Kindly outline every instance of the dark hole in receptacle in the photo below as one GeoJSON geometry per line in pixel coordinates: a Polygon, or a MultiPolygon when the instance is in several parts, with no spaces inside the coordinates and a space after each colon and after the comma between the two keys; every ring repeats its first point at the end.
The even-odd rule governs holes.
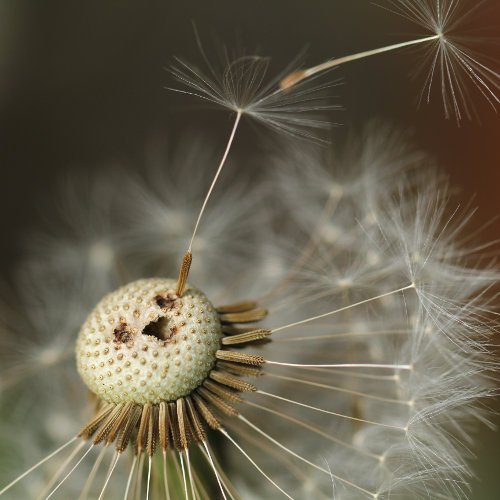
{"type": "Polygon", "coordinates": [[[115,328],[113,334],[114,332],[114,337],[113,341],[116,343],[126,343],[132,339],[132,336],[128,329],[127,323],[122,322],[119,327],[115,328]]]}
{"type": "Polygon", "coordinates": [[[168,340],[175,332],[169,326],[169,322],[167,317],[162,317],[155,321],[150,323],[143,329],[142,334],[152,336],[160,340],[168,340]]]}

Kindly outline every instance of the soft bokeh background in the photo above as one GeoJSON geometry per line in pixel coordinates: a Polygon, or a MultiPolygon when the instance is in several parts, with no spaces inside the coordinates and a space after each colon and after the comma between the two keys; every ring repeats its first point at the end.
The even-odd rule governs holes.
{"type": "MultiPolygon", "coordinates": [[[[302,49],[307,48],[306,62],[314,64],[332,57],[389,44],[423,34],[417,27],[371,4],[368,0],[251,1],[233,0],[206,1],[130,0],[98,1],[0,0],[0,223],[2,238],[0,250],[1,279],[6,280],[19,257],[20,242],[40,220],[40,199],[54,194],[53,185],[71,171],[86,171],[89,176],[104,164],[121,164],[138,169],[148,158],[155,143],[175,143],[180,130],[209,130],[222,145],[230,124],[225,113],[199,110],[198,102],[187,100],[164,89],[174,83],[166,69],[175,54],[199,62],[192,23],[196,25],[207,48],[215,47],[218,41],[272,57],[278,70],[302,49]]],[[[459,129],[453,120],[444,120],[439,99],[417,111],[415,103],[423,80],[411,81],[408,75],[420,65],[419,53],[411,50],[376,57],[340,68],[334,75],[345,82],[334,90],[345,110],[336,113],[334,120],[342,124],[337,133],[342,136],[359,129],[374,116],[415,134],[415,142],[439,161],[466,202],[475,196],[472,206],[480,208],[475,220],[479,226],[500,213],[500,155],[500,119],[474,91],[471,95],[481,121],[463,122],[459,129]]],[[[500,459],[500,435],[483,429],[479,437],[477,472],[479,477],[474,482],[473,500],[493,500],[500,497],[498,470],[500,459]]],[[[481,53],[500,60],[499,43],[487,37],[497,35],[500,22],[500,1],[488,0],[467,26],[476,31],[481,53]]],[[[484,240],[500,238],[498,223],[492,223],[483,233],[484,240]]],[[[462,0],[464,4],[475,5],[475,0],[462,0]]]]}

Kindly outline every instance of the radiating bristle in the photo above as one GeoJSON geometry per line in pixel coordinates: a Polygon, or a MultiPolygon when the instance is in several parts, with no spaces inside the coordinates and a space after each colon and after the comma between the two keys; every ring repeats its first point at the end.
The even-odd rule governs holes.
{"type": "Polygon", "coordinates": [[[149,417],[151,410],[151,404],[147,403],[143,408],[137,432],[136,441],[136,449],[140,452],[146,448],[147,442],[147,435],[149,423],[149,417]]]}
{"type": "Polygon", "coordinates": [[[152,405],[149,417],[148,433],[147,442],[147,452],[150,458],[154,455],[159,438],[159,410],[158,405],[152,405]]]}
{"type": "Polygon", "coordinates": [[[79,431],[78,436],[88,440],[92,436],[95,431],[108,416],[114,408],[114,406],[108,403],[104,408],[100,410],[94,418],[79,431]]]}
{"type": "Polygon", "coordinates": [[[179,451],[187,449],[188,445],[188,423],[186,419],[185,402],[183,398],[179,398],[176,403],[177,413],[177,422],[179,433],[179,451]]]}
{"type": "Polygon", "coordinates": [[[161,402],[159,406],[159,415],[158,413],[159,421],[159,439],[160,445],[163,451],[171,447],[171,443],[170,434],[169,414],[168,410],[167,403],[161,402]]]}
{"type": "Polygon", "coordinates": [[[203,387],[199,387],[196,391],[203,399],[225,414],[233,417],[238,415],[238,411],[231,405],[227,401],[220,397],[203,387]]]}
{"type": "Polygon", "coordinates": [[[130,418],[130,414],[133,412],[134,404],[133,402],[129,402],[121,407],[120,413],[114,424],[110,430],[107,438],[107,442],[110,443],[114,442],[119,432],[123,430],[126,426],[126,421],[130,418]]]}
{"type": "Polygon", "coordinates": [[[198,412],[191,398],[192,397],[187,396],[185,400],[189,416],[191,423],[191,427],[193,432],[193,436],[195,439],[195,443],[198,444],[206,440],[206,434],[204,425],[198,412]]]}
{"type": "Polygon", "coordinates": [[[228,361],[221,361],[217,363],[217,367],[230,373],[243,377],[259,377],[263,375],[263,373],[260,367],[250,366],[228,361]]]}
{"type": "Polygon", "coordinates": [[[230,313],[236,313],[248,311],[256,309],[259,304],[255,301],[246,300],[248,301],[239,302],[232,304],[220,306],[216,307],[216,309],[219,314],[230,313]]]}
{"type": "Polygon", "coordinates": [[[197,394],[193,392],[192,397],[194,402],[201,415],[207,423],[209,427],[215,430],[219,430],[221,428],[221,424],[205,401],[197,394]]]}
{"type": "Polygon", "coordinates": [[[261,356],[257,355],[238,352],[232,351],[219,350],[216,354],[217,359],[224,361],[230,361],[230,362],[243,364],[255,366],[262,366],[265,362],[265,358],[261,356]]]}
{"type": "Polygon", "coordinates": [[[120,417],[122,412],[125,405],[122,403],[116,405],[110,413],[98,431],[94,438],[94,444],[97,444],[106,439],[113,428],[114,424],[120,417]]]}
{"type": "Polygon", "coordinates": [[[226,323],[250,323],[259,321],[266,317],[268,313],[268,311],[264,309],[258,308],[240,312],[231,312],[219,314],[221,322],[226,323]]]}
{"type": "Polygon", "coordinates": [[[235,334],[229,337],[224,337],[222,341],[222,345],[231,345],[249,343],[261,340],[266,338],[273,333],[272,331],[267,329],[260,329],[238,334],[235,334]]]}
{"type": "Polygon", "coordinates": [[[142,413],[142,409],[139,405],[134,405],[131,411],[122,428],[117,440],[117,451],[121,453],[126,449],[129,443],[133,433],[137,425],[140,420],[142,413]]]}
{"type": "Polygon", "coordinates": [[[245,392],[249,392],[256,391],[257,387],[253,384],[222,372],[212,370],[209,376],[214,380],[219,383],[234,389],[238,391],[245,392]]]}
{"type": "Polygon", "coordinates": [[[213,381],[213,380],[208,379],[204,381],[203,386],[211,392],[219,396],[228,401],[239,403],[243,401],[242,397],[237,391],[225,386],[213,381]]]}

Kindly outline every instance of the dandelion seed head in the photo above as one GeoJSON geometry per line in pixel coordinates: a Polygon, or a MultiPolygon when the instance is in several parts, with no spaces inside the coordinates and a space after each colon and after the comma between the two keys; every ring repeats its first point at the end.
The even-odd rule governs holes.
{"type": "Polygon", "coordinates": [[[121,288],[104,298],[89,316],[82,328],[77,341],[77,366],[81,377],[95,395],[107,402],[120,403],[132,401],[138,404],[156,404],[162,401],[174,401],[189,394],[201,384],[215,364],[215,353],[221,346],[221,326],[213,306],[201,292],[188,286],[181,298],[175,294],[176,281],[161,279],[148,279],[134,282],[121,288]]]}
{"type": "MultiPolygon", "coordinates": [[[[279,142],[274,153],[257,160],[263,171],[251,168],[252,183],[236,167],[235,176],[206,203],[225,161],[243,114],[293,135],[307,134],[322,121],[302,114],[326,110],[299,74],[282,88],[266,76],[269,60],[257,57],[229,58],[221,72],[209,63],[204,71],[178,60],[174,73],[189,93],[236,113],[233,129],[215,177],[206,167],[220,154],[189,137],[186,147],[149,176],[121,174],[118,181],[99,172],[91,189],[83,183],[67,190],[67,235],[40,239],[19,280],[25,312],[14,319],[0,345],[3,434],[18,420],[23,429],[15,443],[24,464],[35,455],[41,461],[28,465],[17,479],[6,477],[0,493],[51,498],[56,492],[71,498],[135,497],[196,498],[332,498],[336,500],[466,498],[474,423],[487,423],[488,412],[481,402],[495,394],[485,372],[497,366],[488,350],[496,327],[494,286],[500,281],[495,267],[478,259],[468,211],[455,210],[448,183],[421,152],[408,146],[409,138],[378,124],[367,127],[361,138],[332,153],[310,144],[279,142]],[[87,400],[87,420],[74,427],[87,400]],[[46,443],[59,442],[49,454],[46,443]],[[179,260],[189,244],[179,272],[179,260]],[[146,276],[174,276],[179,280],[146,276]]],[[[395,2],[437,35],[367,52],[371,54],[427,42],[450,50],[450,18],[456,19],[455,2],[395,2]]]]}
{"type": "MultiPolygon", "coordinates": [[[[431,168],[421,153],[412,149],[390,129],[371,125],[359,142],[351,143],[348,154],[331,156],[316,146],[289,148],[266,169],[265,185],[244,200],[274,207],[276,220],[249,210],[240,237],[252,250],[242,259],[230,255],[212,260],[205,272],[193,274],[217,292],[217,307],[211,306],[205,296],[188,285],[179,298],[174,280],[155,278],[131,282],[101,300],[82,328],[76,349],[79,374],[94,394],[96,407],[79,436],[94,443],[93,457],[111,444],[121,458],[129,447],[137,450],[137,462],[149,454],[155,475],[156,451],[167,454],[170,493],[183,484],[180,455],[188,478],[185,453],[196,454],[197,446],[222,447],[224,455],[213,452],[221,471],[240,495],[271,497],[279,491],[329,498],[334,480],[336,500],[382,499],[414,497],[466,498],[463,482],[469,473],[466,447],[475,421],[484,421],[487,415],[477,401],[493,394],[483,374],[490,360],[487,347],[493,326],[486,321],[491,305],[483,294],[499,277],[494,268],[473,266],[474,245],[465,230],[468,219],[452,208],[446,179],[431,168]],[[234,304],[234,297],[260,298],[234,304]],[[235,276],[228,272],[228,268],[242,270],[235,276]]],[[[179,237],[179,221],[197,212],[174,199],[172,205],[159,203],[164,183],[149,184],[122,177],[120,186],[129,194],[129,214],[120,203],[115,214],[122,222],[131,216],[134,234],[142,227],[141,238],[133,244],[120,234],[122,264],[149,266],[161,257],[165,236],[150,219],[153,214],[177,217],[171,238],[179,237]]],[[[239,203],[240,191],[213,199],[214,222],[236,231],[222,231],[214,241],[206,232],[204,258],[233,246],[240,218],[232,206],[239,203]]],[[[68,368],[53,357],[52,345],[45,334],[34,347],[37,375],[68,368]]],[[[44,298],[31,312],[39,319],[57,310],[41,306],[57,297],[68,304],[79,296],[65,292],[45,294],[35,287],[32,295],[44,298]]],[[[37,423],[38,432],[51,437],[77,417],[66,411],[69,422],[54,426],[50,411],[44,424],[37,423]]],[[[86,482],[84,461],[67,492],[86,482]]],[[[165,263],[165,274],[172,276],[178,269],[173,255],[165,263]]],[[[120,457],[113,475],[129,474],[120,457]]],[[[75,395],[83,393],[73,390],[67,397],[69,403],[75,395]]],[[[198,197],[187,190],[188,200],[198,197]]],[[[113,492],[122,491],[110,481],[113,492]]],[[[43,283],[57,288],[57,281],[43,283]]]]}

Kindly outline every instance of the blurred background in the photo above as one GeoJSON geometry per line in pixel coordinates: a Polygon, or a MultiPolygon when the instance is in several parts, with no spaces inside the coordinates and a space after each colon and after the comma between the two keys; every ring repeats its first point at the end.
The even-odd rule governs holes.
{"type": "MultiPolygon", "coordinates": [[[[272,56],[271,65],[278,71],[305,48],[305,64],[317,64],[323,60],[426,35],[419,27],[365,0],[252,1],[228,0],[206,1],[130,0],[73,2],[45,0],[0,0],[0,225],[3,237],[0,247],[1,280],[9,280],[9,272],[19,261],[20,249],[30,230],[38,225],[43,198],[54,197],[54,185],[71,171],[90,176],[105,164],[142,168],[157,143],[174,144],[183,131],[211,130],[222,147],[231,123],[226,112],[200,111],[201,103],[165,89],[176,84],[167,70],[175,55],[201,63],[193,28],[194,23],[209,54],[221,43],[248,52],[272,56]]],[[[459,189],[465,205],[473,196],[472,207],[479,207],[475,220],[478,227],[500,213],[500,154],[497,149],[500,136],[500,119],[471,84],[470,103],[474,104],[479,119],[462,121],[459,128],[455,120],[445,120],[438,94],[431,105],[416,106],[424,79],[411,80],[410,75],[422,64],[421,51],[404,50],[341,66],[332,76],[343,81],[331,91],[344,109],[333,113],[333,120],[341,125],[335,131],[341,138],[357,131],[373,117],[413,133],[417,145],[434,157],[459,189]]],[[[500,461],[500,435],[484,429],[480,433],[473,500],[500,499],[498,468],[500,461]]],[[[474,49],[487,57],[499,60],[498,29],[500,22],[500,2],[489,0],[466,23],[465,33],[475,37],[474,49]]],[[[500,238],[499,223],[493,223],[481,234],[484,241],[500,238]]],[[[461,3],[475,5],[475,0],[465,0],[461,3]]]]}

